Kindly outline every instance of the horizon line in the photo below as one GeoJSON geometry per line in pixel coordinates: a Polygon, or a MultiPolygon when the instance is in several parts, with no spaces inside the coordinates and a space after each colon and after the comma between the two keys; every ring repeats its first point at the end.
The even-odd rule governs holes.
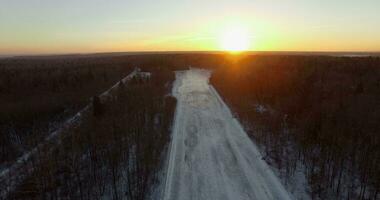
{"type": "MultiPolygon", "coordinates": [[[[178,51],[171,50],[167,51],[163,50],[155,51],[148,50],[146,51],[114,51],[106,52],[108,51],[92,52],[82,52],[78,53],[74,52],[60,53],[37,53],[15,54],[0,54],[0,58],[17,58],[40,57],[66,57],[73,56],[77,57],[92,56],[96,56],[119,55],[139,55],[150,54],[154,55],[155,54],[159,55],[166,54],[186,54],[190,53],[213,54],[224,54],[229,53],[229,51],[217,50],[212,50],[208,51],[204,50],[198,50],[192,51],[188,50],[178,51]]],[[[354,54],[363,55],[365,54],[369,56],[380,56],[380,50],[376,51],[308,51],[310,50],[304,51],[297,51],[293,50],[287,51],[282,50],[276,51],[262,50],[260,51],[242,51],[243,54],[264,54],[295,55],[320,55],[337,54],[335,55],[354,54]]]]}

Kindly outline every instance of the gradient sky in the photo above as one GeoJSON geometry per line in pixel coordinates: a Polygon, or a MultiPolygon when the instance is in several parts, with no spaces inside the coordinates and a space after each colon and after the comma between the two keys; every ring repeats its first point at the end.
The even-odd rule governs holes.
{"type": "Polygon", "coordinates": [[[120,51],[153,51],[220,50],[218,35],[230,26],[240,24],[248,28],[251,39],[250,50],[267,51],[380,51],[380,0],[374,0],[232,0],[163,0],[159,1],[147,0],[134,1],[130,0],[0,0],[0,54],[34,54],[57,53],[74,53],[120,51]]]}

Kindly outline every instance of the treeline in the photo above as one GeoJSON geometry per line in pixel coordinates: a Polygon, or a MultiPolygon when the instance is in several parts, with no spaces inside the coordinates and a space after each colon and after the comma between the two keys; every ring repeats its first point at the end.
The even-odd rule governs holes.
{"type": "Polygon", "coordinates": [[[376,57],[359,58],[320,56],[248,56],[217,69],[210,80],[243,121],[251,136],[264,147],[267,162],[273,164],[279,168],[282,176],[287,180],[294,176],[297,170],[303,170],[311,187],[311,198],[316,199],[380,199],[380,65],[380,58],[376,57]]]}
{"type": "Polygon", "coordinates": [[[149,187],[155,180],[154,175],[160,164],[164,149],[170,139],[170,130],[173,118],[176,102],[175,98],[168,95],[175,74],[168,69],[162,68],[154,70],[149,78],[137,76],[127,83],[120,82],[112,95],[105,100],[95,96],[92,101],[91,112],[84,116],[79,126],[62,135],[60,145],[53,146],[51,153],[42,152],[33,160],[35,167],[33,174],[8,198],[13,199],[135,199],[143,200],[148,193],[149,187]]]}

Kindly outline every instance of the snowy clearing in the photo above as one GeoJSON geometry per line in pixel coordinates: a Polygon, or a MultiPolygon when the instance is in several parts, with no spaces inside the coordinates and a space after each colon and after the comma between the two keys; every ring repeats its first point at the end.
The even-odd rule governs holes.
{"type": "Polygon", "coordinates": [[[286,200],[291,198],[277,177],[263,160],[256,146],[252,142],[213,87],[209,83],[210,71],[195,69],[177,72],[173,90],[173,94],[178,100],[169,155],[167,174],[163,200],[212,199],[241,199],[258,200],[277,199],[286,200]]]}

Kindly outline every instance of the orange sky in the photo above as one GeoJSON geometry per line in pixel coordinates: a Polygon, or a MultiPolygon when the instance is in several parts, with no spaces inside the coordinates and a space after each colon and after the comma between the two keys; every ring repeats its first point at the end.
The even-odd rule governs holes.
{"type": "MultiPolygon", "coordinates": [[[[204,1],[198,0],[164,0],[159,2],[144,0],[139,1],[121,0],[85,0],[81,1],[71,0],[62,1],[54,0],[47,1],[35,0],[4,0],[0,9],[0,54],[40,54],[133,51],[203,51],[224,50],[222,36],[235,27],[239,27],[245,30],[245,37],[243,41],[247,41],[247,50],[258,51],[380,51],[380,15],[378,11],[380,1],[374,0],[365,0],[359,1],[349,0],[321,1],[307,0],[237,0],[233,1],[217,0],[204,1]]],[[[226,43],[239,42],[234,40],[226,43]]]]}

